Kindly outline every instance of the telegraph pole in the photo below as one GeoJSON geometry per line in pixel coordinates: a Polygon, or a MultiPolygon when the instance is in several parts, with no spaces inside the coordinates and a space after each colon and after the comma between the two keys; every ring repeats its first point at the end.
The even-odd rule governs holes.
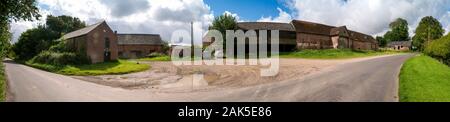
{"type": "Polygon", "coordinates": [[[193,58],[194,54],[194,32],[193,25],[193,21],[191,21],[191,58],[193,58]]]}
{"type": "MultiPolygon", "coordinates": [[[[193,25],[193,21],[191,21],[190,25],[191,23],[191,48],[190,52],[191,50],[191,55],[190,60],[193,61],[195,51],[194,50],[194,34],[193,25]]],[[[195,81],[194,77],[195,79],[195,75],[196,74],[192,75],[192,84],[191,88],[193,92],[194,88],[194,81],[195,83],[194,79],[195,81]]]]}

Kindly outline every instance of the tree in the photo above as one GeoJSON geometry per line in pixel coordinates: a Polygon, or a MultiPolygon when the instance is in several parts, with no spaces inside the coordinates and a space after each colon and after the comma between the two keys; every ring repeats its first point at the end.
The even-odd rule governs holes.
{"type": "Polygon", "coordinates": [[[389,24],[390,30],[384,36],[385,41],[386,39],[386,43],[393,41],[405,41],[409,40],[409,34],[408,30],[409,30],[407,21],[401,18],[399,18],[389,24]]]}
{"type": "Polygon", "coordinates": [[[38,8],[36,6],[36,1],[34,0],[2,0],[0,3],[0,52],[0,58],[4,57],[5,52],[9,47],[10,46],[9,42],[11,34],[9,32],[9,22],[13,21],[24,20],[28,20],[39,19],[40,16],[38,8]]]}
{"type": "Polygon", "coordinates": [[[227,35],[225,34],[226,30],[236,30],[237,28],[237,22],[236,18],[229,14],[224,14],[220,16],[215,18],[212,23],[212,25],[208,28],[211,30],[217,30],[221,32],[223,37],[223,47],[225,47],[226,43],[225,36],[227,35]]]}
{"type": "Polygon", "coordinates": [[[418,50],[423,51],[424,48],[426,44],[433,40],[434,40],[438,39],[442,37],[445,31],[442,27],[441,23],[438,20],[431,16],[427,16],[423,18],[422,18],[420,22],[415,31],[415,36],[412,38],[413,42],[413,46],[417,47],[418,50]]]}
{"type": "Polygon", "coordinates": [[[26,60],[30,59],[34,56],[41,52],[41,51],[46,50],[54,43],[52,39],[57,38],[59,37],[56,37],[57,34],[41,25],[36,28],[30,29],[22,33],[18,40],[13,46],[13,50],[17,56],[16,59],[21,60],[26,60]]]}
{"type": "Polygon", "coordinates": [[[381,36],[377,36],[376,39],[380,47],[385,47],[387,44],[386,40],[382,37],[381,36]]]}
{"type": "Polygon", "coordinates": [[[25,32],[21,34],[17,43],[13,45],[13,50],[16,55],[18,60],[28,60],[38,54],[42,51],[49,49],[53,45],[58,44],[56,40],[62,37],[62,35],[82,28],[86,26],[84,22],[80,21],[77,17],[64,16],[66,15],[56,17],[49,15],[46,20],[46,25],[41,25],[36,28],[30,29],[25,32]]]}
{"type": "Polygon", "coordinates": [[[212,26],[210,26],[210,29],[214,29],[219,31],[223,33],[224,35],[226,30],[233,30],[237,29],[237,22],[236,18],[229,14],[224,14],[220,16],[215,18],[212,23],[212,26]]]}
{"type": "Polygon", "coordinates": [[[0,31],[0,41],[1,39],[0,44],[0,59],[2,59],[9,51],[11,46],[8,40],[10,40],[11,36],[11,35],[8,30],[8,28],[1,28],[0,31]]]}
{"type": "Polygon", "coordinates": [[[60,36],[61,36],[67,33],[77,30],[86,26],[85,22],[82,21],[78,18],[64,15],[55,17],[56,16],[48,15],[46,21],[46,25],[50,30],[54,31],[60,36]]]}

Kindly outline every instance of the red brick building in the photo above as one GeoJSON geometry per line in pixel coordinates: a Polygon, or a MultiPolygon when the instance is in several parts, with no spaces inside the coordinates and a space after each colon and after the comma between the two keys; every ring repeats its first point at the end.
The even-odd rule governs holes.
{"type": "Polygon", "coordinates": [[[163,53],[164,53],[162,49],[164,44],[162,40],[161,39],[160,35],[154,34],[118,34],[118,54],[120,58],[137,58],[144,57],[154,52],[163,53]]]}
{"type": "MultiPolygon", "coordinates": [[[[297,49],[331,49],[346,48],[360,50],[374,50],[378,49],[378,43],[372,36],[368,35],[358,32],[346,29],[346,26],[342,26],[338,27],[316,23],[308,22],[306,21],[294,20],[289,23],[260,22],[241,22],[237,24],[238,29],[246,31],[249,30],[279,30],[279,47],[280,51],[291,51],[297,49]]],[[[205,38],[203,40],[203,44],[207,46],[211,44],[213,40],[205,38]]],[[[270,33],[269,31],[268,38],[270,44],[270,33]]]]}
{"type": "Polygon", "coordinates": [[[393,42],[389,42],[387,45],[387,47],[388,47],[394,50],[407,51],[411,50],[412,46],[412,42],[410,41],[391,41],[393,42]]]}
{"type": "Polygon", "coordinates": [[[358,32],[346,29],[346,26],[342,26],[338,27],[310,22],[297,20],[293,20],[291,23],[294,27],[297,34],[296,38],[297,44],[297,49],[328,49],[335,48],[333,49],[342,48],[347,48],[361,50],[374,50],[378,49],[378,44],[376,40],[372,36],[368,35],[358,32]]]}
{"type": "Polygon", "coordinates": [[[62,37],[67,41],[67,46],[73,49],[76,49],[78,53],[85,54],[91,63],[95,63],[113,60],[117,60],[118,55],[117,42],[117,37],[116,35],[107,24],[104,20],[100,22],[75,31],[68,33],[62,37]]]}

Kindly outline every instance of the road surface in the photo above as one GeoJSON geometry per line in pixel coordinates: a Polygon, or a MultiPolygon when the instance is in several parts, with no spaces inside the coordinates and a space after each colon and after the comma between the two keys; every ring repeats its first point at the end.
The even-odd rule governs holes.
{"type": "Polygon", "coordinates": [[[8,101],[126,101],[218,101],[222,101],[226,102],[231,101],[323,101],[327,102],[342,101],[398,101],[398,76],[401,66],[405,60],[414,55],[412,54],[399,54],[401,55],[383,56],[360,61],[342,64],[328,69],[324,71],[307,76],[300,80],[288,80],[241,88],[209,91],[180,92],[170,93],[150,91],[145,89],[137,90],[130,90],[110,87],[83,81],[62,75],[51,73],[36,69],[9,61],[4,62],[9,83],[9,97],[8,101]]]}

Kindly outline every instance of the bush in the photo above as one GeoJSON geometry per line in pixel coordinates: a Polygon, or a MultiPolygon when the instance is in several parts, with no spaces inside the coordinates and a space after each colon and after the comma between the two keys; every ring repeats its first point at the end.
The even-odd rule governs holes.
{"type": "Polygon", "coordinates": [[[448,65],[450,65],[450,34],[447,35],[439,39],[432,41],[426,45],[424,52],[426,54],[441,61],[442,62],[448,65]]]}
{"type": "Polygon", "coordinates": [[[78,64],[84,64],[88,63],[88,58],[87,60],[86,56],[79,55],[75,53],[69,52],[57,52],[47,51],[43,51],[31,59],[30,62],[35,63],[39,63],[55,65],[59,65],[78,64]]]}
{"type": "Polygon", "coordinates": [[[66,45],[66,41],[64,40],[59,40],[59,41],[58,43],[54,45],[49,48],[49,51],[56,52],[69,52],[71,51],[67,49],[66,45]]]}
{"type": "Polygon", "coordinates": [[[165,54],[157,52],[154,52],[150,54],[145,57],[151,58],[158,57],[166,56],[165,55],[165,54]]]}

